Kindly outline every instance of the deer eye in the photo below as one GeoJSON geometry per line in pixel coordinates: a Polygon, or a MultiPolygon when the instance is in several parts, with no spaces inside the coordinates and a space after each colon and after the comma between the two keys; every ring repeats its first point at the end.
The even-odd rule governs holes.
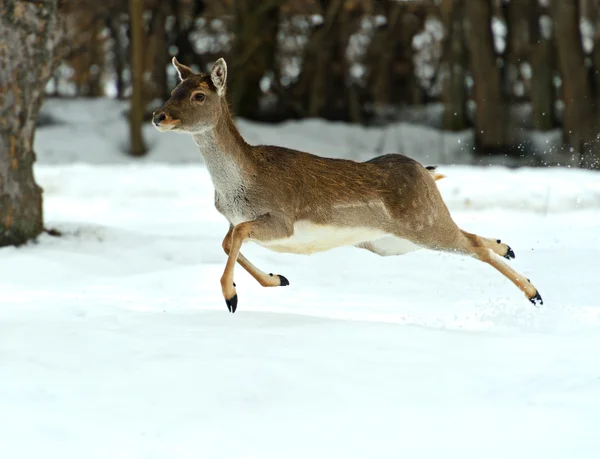
{"type": "Polygon", "coordinates": [[[201,102],[205,100],[205,94],[201,93],[196,93],[193,100],[201,102]]]}

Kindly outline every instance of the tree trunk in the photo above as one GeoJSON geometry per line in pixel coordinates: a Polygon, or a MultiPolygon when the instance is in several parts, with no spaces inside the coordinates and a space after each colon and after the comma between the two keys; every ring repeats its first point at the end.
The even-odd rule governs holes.
{"type": "Polygon", "coordinates": [[[124,56],[126,55],[123,43],[121,27],[122,25],[119,17],[112,16],[107,19],[106,25],[113,39],[113,63],[115,74],[115,82],[117,97],[121,101],[124,97],[125,84],[124,79],[125,61],[124,56]]]}
{"type": "Polygon", "coordinates": [[[443,129],[454,131],[464,130],[467,126],[466,105],[466,90],[465,85],[467,62],[467,57],[464,32],[464,0],[443,0],[442,7],[442,15],[446,32],[444,43],[442,95],[444,106],[443,129]]]}
{"type": "Polygon", "coordinates": [[[600,10],[597,6],[592,4],[594,0],[586,0],[582,6],[582,13],[594,27],[593,48],[591,55],[592,61],[592,68],[590,73],[593,103],[593,118],[591,122],[591,132],[590,139],[585,146],[584,156],[581,165],[588,168],[595,169],[600,169],[600,95],[600,10]],[[584,5],[587,8],[583,9],[584,5]]]}
{"type": "Polygon", "coordinates": [[[144,31],[143,16],[144,8],[142,0],[130,0],[131,45],[131,57],[132,91],[130,113],[130,154],[133,156],[143,156],[147,151],[143,138],[142,127],[145,110],[143,94],[144,92],[144,31]]]}
{"type": "Polygon", "coordinates": [[[476,105],[475,130],[476,147],[479,153],[487,153],[504,152],[509,143],[508,113],[499,69],[497,63],[491,27],[492,11],[490,0],[466,0],[465,5],[465,12],[468,28],[467,32],[470,58],[470,67],[474,82],[474,92],[476,105]]]}
{"type": "Polygon", "coordinates": [[[327,118],[338,118],[334,113],[340,109],[347,113],[347,105],[344,101],[345,95],[347,65],[345,56],[341,49],[345,49],[339,38],[340,30],[333,25],[343,23],[344,12],[342,0],[333,0],[329,2],[323,2],[325,10],[323,25],[314,31],[311,41],[313,45],[305,57],[303,64],[309,65],[309,61],[314,66],[308,93],[308,116],[323,116],[327,118]]]}
{"type": "Polygon", "coordinates": [[[57,62],[55,54],[60,38],[60,29],[57,14],[57,0],[48,0],[44,2],[0,2],[0,234],[0,246],[21,244],[38,236],[43,228],[42,189],[36,184],[33,173],[34,154],[33,145],[35,126],[44,97],[46,84],[52,76],[57,62]]]}
{"type": "Polygon", "coordinates": [[[562,80],[563,99],[565,104],[563,119],[563,137],[565,145],[573,154],[575,162],[584,167],[600,168],[591,150],[594,146],[594,136],[595,114],[592,108],[593,101],[592,92],[581,41],[579,26],[580,16],[578,0],[554,0],[551,5],[558,53],[558,62],[562,80]]]}
{"type": "Polygon", "coordinates": [[[305,115],[312,117],[321,117],[332,120],[360,122],[362,117],[357,91],[350,80],[348,59],[346,53],[349,38],[356,27],[356,10],[347,9],[343,0],[320,0],[323,13],[323,23],[313,28],[309,41],[303,53],[301,72],[292,90],[294,100],[298,100],[300,105],[305,108],[305,115]]]}
{"type": "Polygon", "coordinates": [[[207,71],[206,64],[203,54],[202,56],[197,53],[192,42],[192,35],[194,28],[196,18],[201,17],[206,10],[207,4],[207,0],[195,0],[191,5],[189,1],[172,0],[170,6],[175,20],[169,35],[173,38],[167,40],[177,48],[177,59],[182,63],[188,66],[197,66],[202,71],[207,71]]]}
{"type": "Polygon", "coordinates": [[[367,71],[366,86],[369,99],[374,102],[374,114],[376,118],[381,118],[387,115],[395,116],[398,106],[406,104],[419,104],[423,102],[425,92],[419,83],[415,71],[415,52],[413,41],[416,34],[423,29],[426,17],[426,9],[415,2],[402,2],[387,0],[379,2],[379,9],[385,17],[385,22],[378,24],[367,50],[365,60],[367,71]]]}
{"type": "Polygon", "coordinates": [[[277,36],[279,25],[279,11],[282,0],[267,0],[260,2],[253,0],[234,0],[234,28],[235,36],[232,48],[232,62],[231,81],[228,89],[234,113],[239,116],[256,119],[261,117],[260,102],[262,92],[259,84],[266,73],[273,70],[276,62],[277,36]]]}
{"type": "MultiPolygon", "coordinates": [[[[507,32],[505,58],[505,92],[508,101],[514,100],[516,83],[523,83],[523,79],[521,75],[521,65],[527,61],[531,33],[529,20],[531,15],[531,10],[535,9],[538,0],[518,0],[509,2],[505,5],[507,28],[507,32]]],[[[518,93],[517,96],[523,96],[518,93]]]]}
{"type": "Polygon", "coordinates": [[[169,91],[166,71],[167,65],[170,65],[168,54],[168,47],[166,38],[166,24],[169,5],[165,2],[159,2],[153,10],[145,43],[145,74],[151,77],[145,79],[145,100],[152,101],[156,99],[163,100],[168,99],[169,91]]]}
{"type": "Polygon", "coordinates": [[[532,117],[533,125],[536,130],[545,131],[552,129],[555,125],[554,108],[554,96],[555,92],[553,84],[553,79],[556,65],[554,41],[551,37],[545,37],[541,30],[540,21],[541,12],[537,0],[526,0],[534,3],[529,12],[530,32],[529,36],[530,40],[529,58],[532,71],[530,95],[532,107],[532,117]]]}
{"type": "Polygon", "coordinates": [[[155,76],[154,75],[156,90],[157,90],[156,97],[162,100],[166,100],[169,98],[170,88],[168,83],[167,66],[171,65],[168,52],[167,33],[167,20],[169,11],[168,4],[164,1],[159,8],[161,11],[161,20],[156,31],[158,45],[157,46],[158,49],[155,58],[154,66],[155,76]]]}

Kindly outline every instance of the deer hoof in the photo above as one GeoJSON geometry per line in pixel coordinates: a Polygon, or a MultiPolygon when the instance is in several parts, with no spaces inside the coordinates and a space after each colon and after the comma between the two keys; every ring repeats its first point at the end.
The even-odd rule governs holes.
{"type": "Polygon", "coordinates": [[[287,286],[289,285],[289,281],[288,280],[285,276],[281,275],[278,275],[278,276],[280,280],[280,286],[287,286]]]}
{"type": "Polygon", "coordinates": [[[504,256],[504,258],[509,259],[513,259],[515,258],[515,254],[511,247],[509,246],[507,246],[507,252],[504,256]]]}
{"type": "Polygon", "coordinates": [[[534,306],[543,305],[543,300],[541,296],[537,290],[536,293],[532,298],[529,298],[530,301],[534,306]]]}
{"type": "Polygon", "coordinates": [[[274,276],[279,278],[280,283],[279,286],[287,286],[290,284],[288,279],[285,276],[281,275],[275,275],[271,273],[269,274],[272,278],[274,276]]]}
{"type": "Polygon", "coordinates": [[[235,313],[237,308],[238,298],[237,294],[236,294],[230,299],[226,299],[226,304],[228,308],[228,309],[231,313],[235,313]]]}

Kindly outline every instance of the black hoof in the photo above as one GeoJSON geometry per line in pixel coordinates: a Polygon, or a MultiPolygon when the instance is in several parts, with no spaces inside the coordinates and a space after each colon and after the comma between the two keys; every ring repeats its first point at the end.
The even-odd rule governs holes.
{"type": "Polygon", "coordinates": [[[278,275],[278,276],[280,280],[280,286],[287,286],[289,285],[289,281],[288,280],[285,276],[281,275],[278,275]]]}
{"type": "Polygon", "coordinates": [[[529,299],[532,304],[536,306],[541,305],[543,305],[543,300],[538,291],[536,291],[536,295],[529,299]]]}
{"type": "MultiPolygon", "coordinates": [[[[287,286],[290,284],[288,280],[285,276],[281,275],[276,275],[280,280],[280,286],[287,286]]],[[[270,273],[270,276],[274,276],[274,274],[270,273]]]]}
{"type": "Polygon", "coordinates": [[[509,246],[507,246],[507,252],[504,256],[505,258],[510,260],[515,258],[515,254],[511,247],[509,246]]]}
{"type": "Polygon", "coordinates": [[[226,302],[228,309],[231,313],[235,313],[237,308],[238,298],[238,297],[236,293],[231,299],[227,300],[226,301],[226,302]]]}

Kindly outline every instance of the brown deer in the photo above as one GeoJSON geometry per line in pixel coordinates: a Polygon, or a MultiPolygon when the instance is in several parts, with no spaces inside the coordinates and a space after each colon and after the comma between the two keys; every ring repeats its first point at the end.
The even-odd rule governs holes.
{"type": "Polygon", "coordinates": [[[171,94],[171,98],[153,115],[153,123],[160,132],[172,131],[192,135],[202,154],[215,188],[215,207],[230,222],[230,228],[221,245],[229,257],[220,283],[230,313],[236,311],[238,301],[234,281],[234,267],[237,262],[264,287],[289,286],[288,280],[282,275],[265,274],[239,252],[244,242],[252,241],[274,251],[301,254],[309,254],[343,246],[355,246],[383,256],[400,255],[421,248],[470,255],[496,268],[521,290],[533,304],[543,304],[540,294],[527,278],[506,265],[499,257],[510,259],[515,257],[513,250],[498,239],[485,238],[461,230],[452,219],[435,182],[442,175],[401,154],[388,154],[361,163],[349,160],[326,158],[278,146],[248,145],[235,127],[225,95],[226,90],[227,68],[224,59],[219,59],[208,74],[196,73],[173,58],[173,62],[181,81],[171,94]]]}

